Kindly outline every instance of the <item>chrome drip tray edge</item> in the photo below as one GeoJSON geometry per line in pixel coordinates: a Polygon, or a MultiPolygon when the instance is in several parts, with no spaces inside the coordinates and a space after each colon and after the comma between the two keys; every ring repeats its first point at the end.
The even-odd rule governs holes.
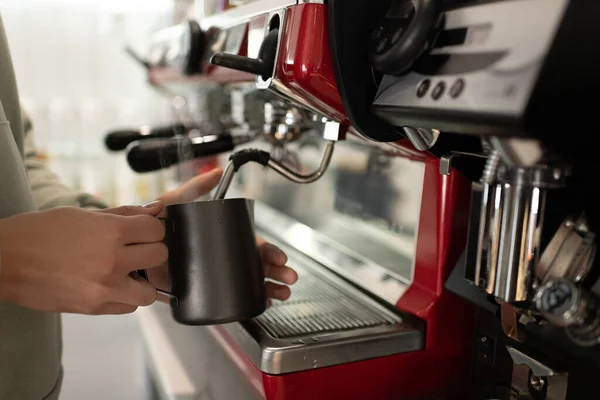
{"type": "Polygon", "coordinates": [[[300,278],[296,288],[292,287],[292,296],[288,301],[275,306],[257,318],[247,322],[227,324],[222,326],[254,364],[264,373],[276,375],[327,367],[420,350],[424,347],[424,323],[413,318],[405,318],[375,301],[327,269],[296,250],[260,232],[264,238],[281,247],[289,256],[290,264],[297,268],[300,278]],[[317,284],[323,285],[316,291],[327,292],[324,296],[315,292],[317,284]]]}
{"type": "Polygon", "coordinates": [[[391,326],[353,330],[331,335],[331,338],[317,337],[305,338],[304,343],[277,340],[264,336],[259,332],[252,332],[252,327],[242,323],[229,324],[224,326],[226,331],[250,359],[262,372],[273,375],[277,375],[339,365],[381,357],[421,350],[423,346],[423,330],[403,322],[391,326]]]}

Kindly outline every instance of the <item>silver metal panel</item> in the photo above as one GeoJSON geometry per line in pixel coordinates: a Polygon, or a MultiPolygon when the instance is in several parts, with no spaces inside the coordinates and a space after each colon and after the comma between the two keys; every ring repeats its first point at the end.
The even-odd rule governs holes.
{"type": "Polygon", "coordinates": [[[419,350],[423,348],[424,334],[423,326],[417,321],[407,321],[395,312],[384,307],[305,256],[262,232],[258,232],[287,252],[292,264],[300,274],[299,283],[292,288],[292,297],[284,303],[277,302],[261,316],[249,322],[224,325],[226,330],[260,370],[266,373],[276,375],[354,362],[379,357],[419,350]],[[325,291],[320,295],[315,295],[314,291],[325,291]]]}
{"type": "Polygon", "coordinates": [[[161,400],[193,400],[198,398],[199,391],[179,359],[164,327],[152,308],[140,308],[136,313],[143,333],[143,337],[147,354],[148,366],[151,373],[157,390],[161,400]]]}
{"type": "MultiPolygon", "coordinates": [[[[392,156],[380,149],[355,144],[350,141],[339,141],[336,146],[328,171],[319,181],[305,185],[295,184],[260,166],[249,164],[240,170],[234,179],[228,197],[246,197],[255,199],[255,218],[257,227],[359,286],[391,305],[395,305],[412,281],[423,183],[423,163],[392,156]]],[[[284,155],[294,169],[309,172],[317,167],[326,141],[307,135],[287,146],[284,155]]],[[[250,146],[271,150],[267,144],[254,143],[250,146]]]]}
{"type": "Polygon", "coordinates": [[[373,107],[393,106],[495,114],[517,116],[521,114],[528,100],[540,68],[549,49],[567,4],[567,0],[514,0],[486,3],[445,12],[445,29],[468,28],[465,44],[436,48],[430,54],[434,56],[444,55],[449,58],[435,75],[430,76],[412,72],[400,77],[384,76],[373,107]],[[425,79],[430,79],[429,90],[420,98],[417,89],[425,79]],[[437,85],[444,84],[446,89],[439,98],[432,96],[437,85]],[[461,94],[455,97],[451,96],[453,84],[461,85],[461,94]]]}
{"type": "Polygon", "coordinates": [[[207,18],[201,18],[201,15],[198,15],[198,21],[203,29],[215,27],[223,29],[248,22],[254,17],[267,14],[297,4],[297,0],[257,0],[248,3],[214,15],[207,18]]]}

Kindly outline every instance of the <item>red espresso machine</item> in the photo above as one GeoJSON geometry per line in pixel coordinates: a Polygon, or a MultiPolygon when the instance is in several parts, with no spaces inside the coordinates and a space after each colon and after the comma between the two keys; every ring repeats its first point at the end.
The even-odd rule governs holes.
{"type": "Polygon", "coordinates": [[[223,113],[233,117],[232,130],[256,130],[256,140],[243,146],[265,148],[297,170],[309,171],[317,166],[327,138],[338,138],[329,168],[319,181],[305,185],[291,183],[262,168],[249,165],[240,170],[230,192],[256,199],[256,232],[284,249],[300,276],[288,301],[274,305],[253,321],[209,327],[191,327],[175,324],[166,306],[156,305],[140,312],[150,369],[157,390],[164,398],[251,399],[425,399],[458,398],[469,382],[474,309],[443,286],[466,244],[471,182],[456,171],[440,174],[440,159],[417,149],[404,137],[389,143],[372,141],[353,128],[338,89],[329,38],[328,5],[322,2],[256,0],[197,21],[200,67],[191,73],[182,61],[190,59],[189,32],[177,38],[178,47],[188,49],[186,53],[150,67],[150,81],[171,88],[217,85],[231,96],[230,108],[223,113]]]}
{"type": "Polygon", "coordinates": [[[592,0],[328,0],[322,1],[254,0],[190,23],[194,30],[178,37],[178,51],[163,50],[161,61],[150,67],[151,82],[194,92],[203,87],[215,88],[231,100],[217,113],[226,130],[252,138],[235,147],[260,147],[296,171],[312,172],[321,162],[326,143],[336,142],[328,169],[317,182],[297,185],[259,167],[247,166],[236,177],[231,193],[255,199],[257,233],[284,249],[301,276],[288,302],[278,302],[254,320],[221,326],[191,327],[175,324],[166,306],[156,305],[140,312],[152,379],[163,398],[241,399],[499,399],[567,400],[596,398],[594,377],[600,372],[599,271],[595,257],[598,218],[596,185],[590,185],[594,172],[593,113],[585,107],[598,85],[594,79],[599,52],[597,19],[600,3],[592,0]]]}

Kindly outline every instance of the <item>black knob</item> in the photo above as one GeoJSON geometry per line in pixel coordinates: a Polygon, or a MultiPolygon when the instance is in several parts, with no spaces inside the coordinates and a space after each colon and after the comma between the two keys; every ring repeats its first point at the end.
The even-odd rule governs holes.
{"type": "Polygon", "coordinates": [[[105,146],[111,151],[122,151],[131,143],[135,141],[140,140],[159,138],[165,138],[172,137],[179,134],[186,134],[190,129],[181,124],[175,124],[171,125],[152,128],[128,129],[118,130],[112,131],[107,134],[104,139],[105,146]]]}
{"type": "Polygon", "coordinates": [[[400,75],[412,67],[413,63],[429,48],[434,41],[442,26],[443,20],[440,16],[440,5],[438,0],[393,0],[388,11],[371,32],[370,47],[371,62],[375,70],[385,74],[400,75]]]}
{"type": "Polygon", "coordinates": [[[278,29],[272,29],[265,37],[261,45],[257,59],[232,54],[222,53],[217,53],[212,56],[210,62],[215,65],[246,72],[261,76],[263,80],[267,80],[272,77],[277,49],[278,39],[278,29]]]}
{"type": "Polygon", "coordinates": [[[199,137],[180,137],[152,139],[136,141],[132,143],[127,147],[126,152],[127,161],[131,169],[136,172],[141,173],[156,171],[191,159],[219,154],[230,151],[235,147],[234,139],[229,133],[203,136],[199,137]]]}

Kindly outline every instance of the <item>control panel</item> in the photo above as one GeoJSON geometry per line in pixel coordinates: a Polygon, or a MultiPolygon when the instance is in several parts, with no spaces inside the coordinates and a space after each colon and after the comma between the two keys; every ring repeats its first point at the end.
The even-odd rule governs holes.
{"type": "MultiPolygon", "coordinates": [[[[568,0],[512,0],[474,4],[449,10],[442,14],[440,29],[430,51],[420,57],[406,73],[398,75],[384,75],[372,107],[375,113],[394,125],[404,125],[406,114],[414,115],[420,112],[446,113],[517,119],[524,113],[537,79],[561,22],[568,4],[568,0]]],[[[425,126],[421,123],[420,127],[444,129],[438,126],[425,126]]]]}

